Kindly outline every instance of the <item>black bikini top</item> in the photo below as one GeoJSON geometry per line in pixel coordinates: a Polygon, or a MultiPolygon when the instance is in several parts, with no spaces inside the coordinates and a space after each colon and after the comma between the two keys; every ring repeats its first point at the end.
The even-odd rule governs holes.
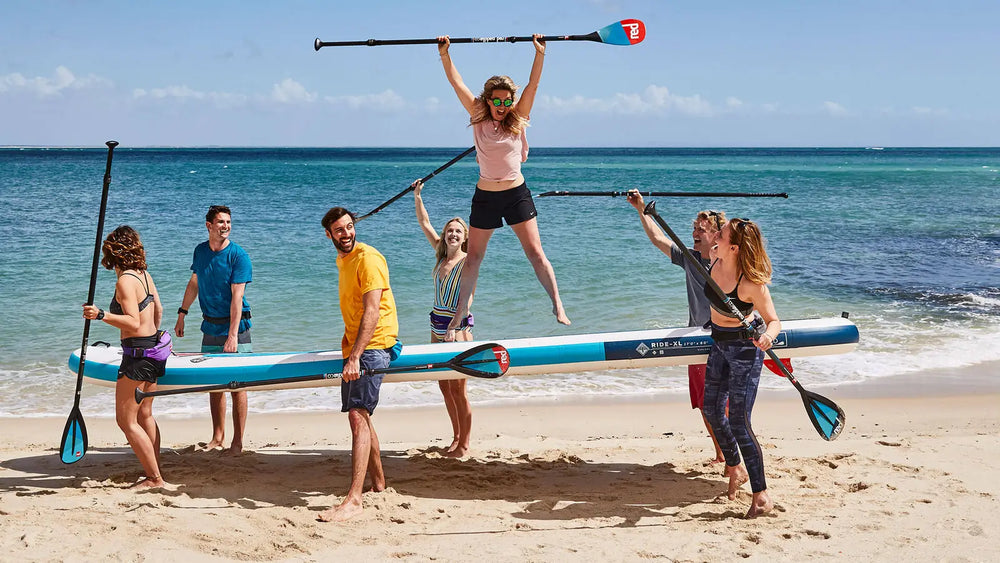
{"type": "MultiPolygon", "coordinates": [[[[725,303],[707,283],[704,288],[704,293],[709,301],[712,308],[721,315],[731,318],[738,319],[731,311],[725,303]]],[[[738,294],[739,283],[744,278],[742,273],[738,279],[736,285],[732,291],[726,294],[732,304],[746,317],[750,315],[754,308],[753,304],[745,302],[739,299],[738,294]]],[[[711,272],[711,267],[708,271],[711,272]]]]}
{"type": "MultiPolygon", "coordinates": [[[[143,278],[140,278],[136,275],[129,272],[125,272],[124,275],[129,275],[134,277],[142,282],[146,292],[146,297],[139,303],[138,308],[141,313],[147,306],[155,301],[154,296],[150,294],[148,280],[145,270],[143,273],[143,278]]],[[[113,314],[123,314],[122,308],[116,297],[116,292],[109,306],[109,311],[113,314]]]]}

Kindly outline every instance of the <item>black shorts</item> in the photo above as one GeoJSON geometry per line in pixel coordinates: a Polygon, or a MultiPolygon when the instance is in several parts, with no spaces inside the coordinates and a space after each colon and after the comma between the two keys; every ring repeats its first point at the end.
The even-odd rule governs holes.
{"type": "Polygon", "coordinates": [[[502,218],[509,225],[513,225],[527,221],[537,216],[537,212],[529,189],[523,184],[510,189],[496,192],[482,190],[477,187],[472,200],[472,207],[469,222],[469,226],[480,229],[494,229],[503,227],[502,218]]]}

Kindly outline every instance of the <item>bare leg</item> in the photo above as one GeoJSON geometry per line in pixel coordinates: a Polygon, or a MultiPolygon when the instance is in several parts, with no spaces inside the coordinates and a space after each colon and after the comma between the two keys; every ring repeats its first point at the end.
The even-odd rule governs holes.
{"type": "Polygon", "coordinates": [[[161,476],[153,443],[146,429],[139,421],[139,415],[140,405],[135,403],[134,394],[135,389],[146,384],[123,377],[118,379],[116,386],[116,420],[141,464],[144,470],[146,478],[133,486],[137,488],[144,488],[161,487],[165,484],[161,476]]]}
{"type": "MultiPolygon", "coordinates": [[[[341,504],[319,514],[317,519],[327,522],[334,522],[345,521],[360,514],[363,510],[362,501],[362,494],[366,473],[370,466],[369,461],[373,447],[372,437],[373,435],[368,414],[364,409],[351,409],[348,413],[348,418],[352,433],[352,476],[349,490],[341,504]]],[[[378,451],[377,438],[374,448],[378,451]]],[[[378,470],[381,470],[380,460],[378,470]]],[[[382,478],[384,483],[384,474],[382,478]]]]}
{"type": "Polygon", "coordinates": [[[223,447],[225,431],[226,403],[225,392],[218,392],[216,393],[209,393],[210,409],[211,414],[213,431],[211,440],[206,444],[205,449],[210,450],[223,447]]]}
{"type": "Polygon", "coordinates": [[[446,451],[451,452],[458,446],[460,438],[460,428],[458,412],[452,388],[453,380],[442,380],[438,382],[446,407],[447,412],[452,426],[453,434],[453,439],[446,451]]]}
{"type": "MultiPolygon", "coordinates": [[[[233,406],[233,414],[234,434],[229,453],[232,454],[238,454],[242,452],[243,448],[243,437],[246,425],[248,405],[248,397],[246,391],[236,391],[231,393],[233,406]]],[[[218,395],[224,397],[223,392],[218,395]]]]}
{"type": "Polygon", "coordinates": [[[769,497],[766,490],[754,493],[751,505],[745,517],[748,518],[754,518],[768,513],[774,508],[774,504],[769,497]]]}
{"type": "Polygon", "coordinates": [[[513,225],[512,228],[520,241],[523,249],[533,268],[537,277],[549,296],[552,303],[552,311],[558,322],[567,325],[571,324],[565,312],[560,298],[554,271],[542,248],[536,219],[532,218],[527,221],[513,225]]]}
{"type": "MultiPolygon", "coordinates": [[[[149,398],[140,403],[137,417],[137,421],[149,438],[154,450],[157,467],[161,466],[160,449],[160,432],[152,414],[152,408],[153,398],[149,398]]],[[[144,392],[156,391],[156,384],[150,383],[145,383],[139,387],[142,387],[144,392]]]]}
{"type": "MultiPolygon", "coordinates": [[[[451,396],[451,400],[456,409],[455,421],[457,421],[456,446],[450,449],[445,455],[449,457],[461,458],[467,454],[470,446],[472,419],[471,405],[467,395],[467,379],[462,379],[448,381],[448,389],[451,396]]],[[[472,331],[462,331],[457,334],[457,340],[464,341],[473,341],[472,331]]]]}
{"type": "MultiPolygon", "coordinates": [[[[368,474],[371,478],[372,488],[372,492],[382,492],[385,488],[385,477],[380,455],[380,443],[376,432],[372,422],[370,416],[366,416],[366,418],[371,438],[368,463],[368,474]]],[[[367,415],[367,411],[363,411],[367,415]]]]}
{"type": "Polygon", "coordinates": [[[456,330],[460,325],[462,320],[468,316],[471,300],[476,288],[481,264],[484,258],[489,240],[493,232],[493,229],[480,229],[470,226],[467,250],[467,254],[461,279],[457,312],[449,325],[444,341],[456,341],[456,330]]]}

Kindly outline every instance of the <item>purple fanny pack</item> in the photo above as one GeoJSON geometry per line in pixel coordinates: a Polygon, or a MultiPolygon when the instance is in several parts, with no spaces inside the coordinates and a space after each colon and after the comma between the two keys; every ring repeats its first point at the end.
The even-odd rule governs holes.
{"type": "Polygon", "coordinates": [[[135,358],[147,358],[158,361],[164,361],[171,355],[172,349],[172,344],[170,334],[165,331],[157,331],[157,345],[151,348],[143,348],[123,346],[122,351],[123,355],[135,358]]]}

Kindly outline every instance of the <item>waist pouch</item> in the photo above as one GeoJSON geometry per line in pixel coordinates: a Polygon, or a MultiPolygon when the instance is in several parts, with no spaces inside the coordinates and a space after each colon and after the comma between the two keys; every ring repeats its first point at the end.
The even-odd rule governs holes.
{"type": "MultiPolygon", "coordinates": [[[[206,315],[203,315],[203,319],[208,322],[214,324],[224,325],[228,325],[230,321],[230,317],[210,317],[206,315]]],[[[248,310],[244,310],[241,315],[241,319],[245,320],[251,318],[251,312],[248,310]]]]}
{"type": "Polygon", "coordinates": [[[123,356],[138,358],[147,358],[159,361],[164,361],[171,355],[172,349],[172,343],[170,335],[167,331],[160,330],[156,334],[156,346],[147,348],[127,346],[123,344],[122,349],[123,356]]]}

